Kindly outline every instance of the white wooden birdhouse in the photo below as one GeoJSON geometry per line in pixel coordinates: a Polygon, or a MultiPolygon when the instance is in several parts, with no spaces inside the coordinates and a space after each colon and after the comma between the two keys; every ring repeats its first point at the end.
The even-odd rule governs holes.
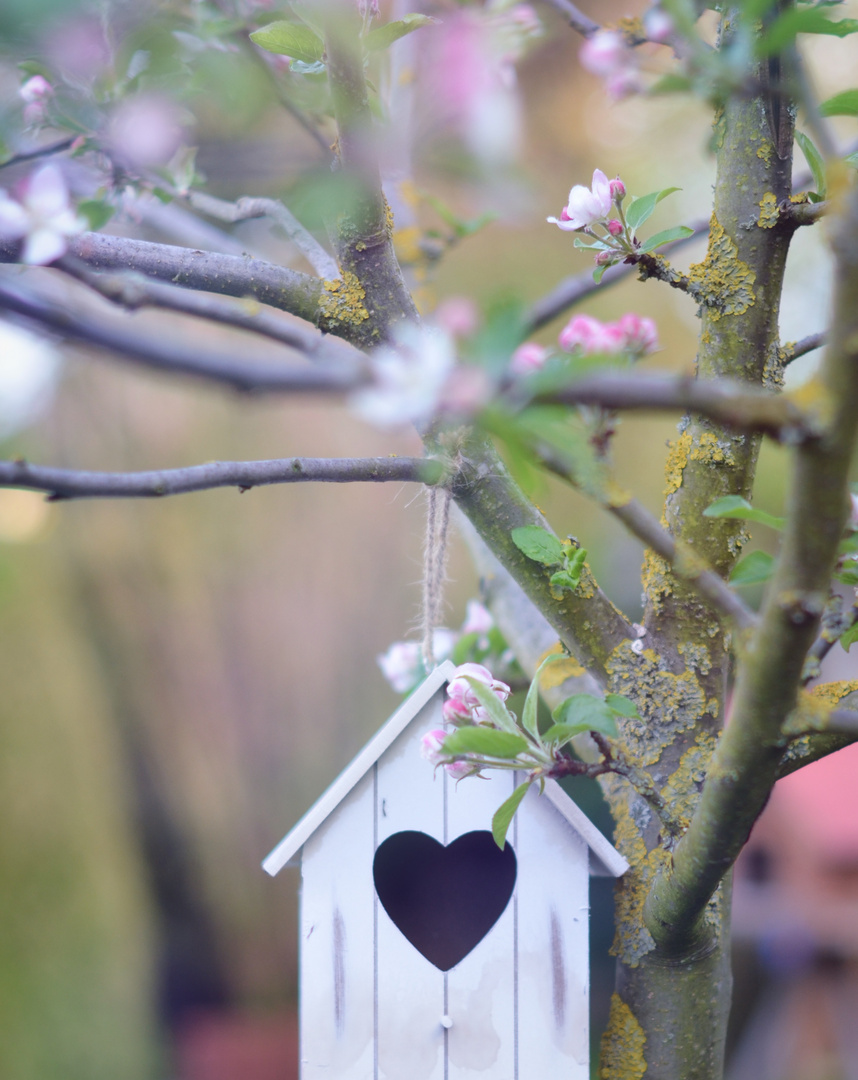
{"type": "Polygon", "coordinates": [[[263,868],[273,876],[300,852],[302,875],[300,927],[300,1051],[302,1080],[514,1080],[550,1076],[589,1080],[589,874],[621,876],[629,865],[554,781],[548,781],[542,797],[531,787],[515,817],[502,852],[490,832],[493,813],[523,777],[503,771],[486,780],[470,778],[458,783],[420,757],[420,737],[441,725],[445,687],[456,669],[449,661],[436,669],[408,698],[310,810],[264,860],[263,868]]]}

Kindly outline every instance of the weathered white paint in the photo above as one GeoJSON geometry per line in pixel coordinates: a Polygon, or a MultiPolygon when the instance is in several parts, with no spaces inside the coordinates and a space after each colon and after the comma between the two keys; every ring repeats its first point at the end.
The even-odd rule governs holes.
{"type": "Polygon", "coordinates": [[[521,777],[503,771],[484,781],[451,782],[442,769],[434,773],[420,754],[420,737],[440,724],[445,685],[454,669],[449,663],[433,672],[262,864],[273,875],[297,852],[302,850],[301,954],[301,1075],[303,1080],[521,1080],[545,1075],[584,1080],[588,1077],[588,874],[622,874],[628,865],[558,786],[550,781],[542,798],[532,788],[515,817],[509,838],[517,858],[515,893],[498,921],[472,951],[445,974],[420,954],[391,921],[376,895],[372,873],[375,850],[387,837],[403,831],[418,830],[447,845],[467,832],[490,829],[492,815],[521,777]]]}
{"type": "Polygon", "coordinates": [[[554,810],[551,803],[531,788],[515,818],[515,844],[519,863],[518,892],[518,964],[519,1018],[518,1039],[520,1062],[526,1064],[526,1077],[561,1076],[566,1080],[589,1080],[589,944],[588,857],[586,841],[554,810]]]}
{"type": "Polygon", "coordinates": [[[373,913],[375,893],[370,869],[374,853],[374,777],[371,769],[342,802],[340,813],[330,816],[307,841],[302,851],[302,884],[300,926],[300,1051],[302,1080],[318,1080],[335,1077],[339,1080],[366,1080],[374,1075],[375,1050],[373,913]]]}

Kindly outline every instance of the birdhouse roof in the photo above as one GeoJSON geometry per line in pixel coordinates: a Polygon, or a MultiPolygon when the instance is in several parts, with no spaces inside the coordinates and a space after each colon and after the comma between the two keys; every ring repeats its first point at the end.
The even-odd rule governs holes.
{"type": "MultiPolygon", "coordinates": [[[[431,672],[421,685],[416,688],[324,793],[263,861],[262,868],[273,877],[295,856],[322,823],[334,812],[341,802],[433,697],[453,676],[456,669],[452,661],[445,661],[431,672]]],[[[588,844],[590,855],[590,873],[596,876],[622,876],[628,868],[628,862],[590,821],[556,781],[548,779],[545,784],[544,796],[588,844]]]]}

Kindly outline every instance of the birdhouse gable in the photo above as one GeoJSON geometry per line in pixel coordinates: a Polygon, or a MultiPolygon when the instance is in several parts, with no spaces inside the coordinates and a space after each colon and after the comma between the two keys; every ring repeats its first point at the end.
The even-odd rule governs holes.
{"type": "MultiPolygon", "coordinates": [[[[451,679],[456,669],[450,660],[440,665],[416,688],[317,801],[263,861],[262,867],[272,877],[296,857],[306,842],[343,801],[408,727],[419,718],[419,734],[444,723],[439,710],[443,701],[442,690],[451,679]]],[[[554,780],[547,780],[543,796],[584,840],[589,850],[589,871],[592,876],[623,876],[629,864],[554,780]]],[[[421,761],[420,768],[432,776],[427,762],[421,761]]],[[[479,781],[466,781],[469,788],[479,781]]]]}

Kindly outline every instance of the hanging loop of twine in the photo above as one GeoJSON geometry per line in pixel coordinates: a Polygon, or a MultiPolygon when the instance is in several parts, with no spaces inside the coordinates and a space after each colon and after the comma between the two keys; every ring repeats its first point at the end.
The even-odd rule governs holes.
{"type": "Polygon", "coordinates": [[[435,665],[433,644],[434,630],[440,623],[443,610],[443,592],[446,579],[447,543],[449,530],[451,495],[448,489],[430,485],[427,489],[427,513],[424,562],[422,606],[422,657],[427,672],[432,670],[435,665]]]}

